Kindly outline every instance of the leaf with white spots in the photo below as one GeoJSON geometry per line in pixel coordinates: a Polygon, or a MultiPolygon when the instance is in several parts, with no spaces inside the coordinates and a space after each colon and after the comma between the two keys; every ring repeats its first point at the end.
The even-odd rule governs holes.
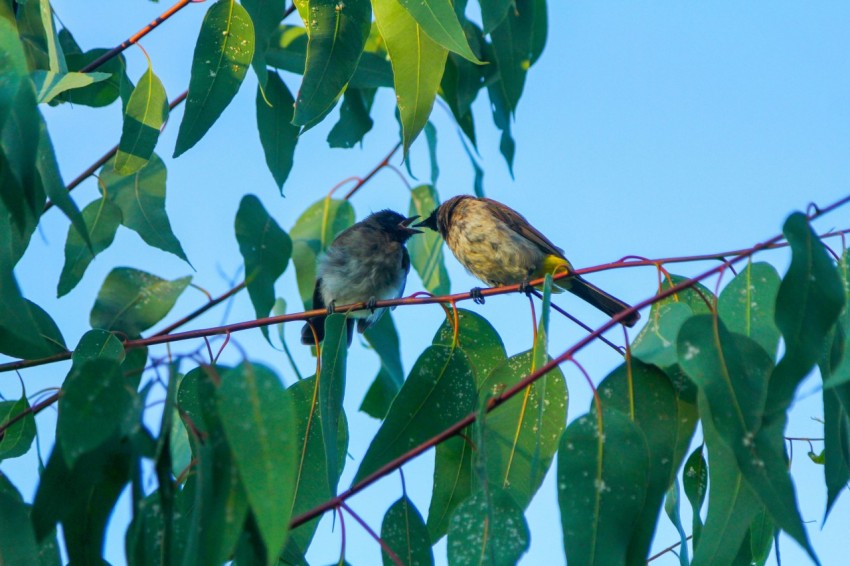
{"type": "Polygon", "coordinates": [[[449,563],[460,566],[488,564],[500,565],[515,564],[528,549],[530,542],[530,533],[521,508],[506,490],[495,488],[481,490],[461,504],[455,511],[450,520],[448,535],[448,553],[449,563]]]}
{"type": "Polygon", "coordinates": [[[776,299],[780,283],[780,278],[775,268],[767,263],[755,263],[749,265],[724,288],[718,299],[718,313],[729,330],[750,337],[758,343],[772,356],[777,350],[780,334],[775,322],[776,299]]]}

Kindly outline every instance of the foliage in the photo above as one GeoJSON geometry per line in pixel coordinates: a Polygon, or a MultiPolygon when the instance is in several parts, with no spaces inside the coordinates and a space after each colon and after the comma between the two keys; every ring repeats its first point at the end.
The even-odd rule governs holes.
{"type": "MultiPolygon", "coordinates": [[[[90,329],[71,350],[50,314],[26,298],[27,286],[14,275],[47,206],[59,206],[69,221],[58,296],[71,292],[123,224],[149,245],[189,262],[165,211],[167,161],[154,153],[172,104],[151,63],[134,86],[126,75],[123,58],[102,49],[83,52],[67,29],[56,30],[49,0],[0,2],[0,353],[18,360],[0,366],[2,372],[67,358],[73,361],[57,395],[36,404],[28,396],[0,401],[0,461],[17,458],[36,448],[36,412],[58,400],[55,441],[31,503],[0,473],[0,563],[59,563],[57,524],[71,563],[101,563],[107,525],[120,494],[129,486],[134,517],[125,535],[127,562],[173,564],[303,564],[323,511],[352,512],[345,499],[435,445],[434,483],[426,519],[405,492],[386,512],[380,530],[384,563],[432,564],[434,544],[445,535],[451,563],[515,563],[532,541],[524,514],[534,497],[558,497],[565,553],[571,564],[645,564],[664,508],[685,541],[692,532],[691,550],[680,554],[681,563],[764,563],[778,530],[789,534],[817,561],[799,511],[784,433],[788,412],[802,381],[818,366],[823,379],[826,516],[850,479],[850,259],[831,257],[803,213],[791,214],[783,227],[792,262],[783,277],[769,264],[749,260],[759,247],[740,254],[705,276],[726,275],[732,262],[749,261],[718,295],[691,279],[665,274],[644,325],[621,364],[598,384],[593,405],[567,422],[567,382],[561,368],[588,340],[558,356],[549,351],[551,278],[545,282],[539,326],[527,351],[510,356],[487,319],[439,298],[448,316],[408,373],[404,373],[396,324],[388,314],[364,335],[382,364],[360,409],[382,422],[349,487],[340,490],[350,433],[344,407],[347,362],[344,314],[329,315],[315,374],[285,387],[277,371],[248,359],[233,367],[178,354],[179,364],[148,356],[147,346],[174,340],[169,333],[142,335],[170,315],[192,276],[169,280],[139,269],[115,266],[103,282],[90,314],[90,329]],[[62,181],[40,105],[73,103],[100,109],[121,99],[124,119],[116,150],[101,163],[98,198],[79,209],[62,181]],[[547,473],[557,474],[557,494],[538,492],[547,473]],[[682,525],[678,508],[686,501],[693,511],[692,525],[682,525]],[[162,405],[149,406],[157,387],[166,391],[162,405]]],[[[211,1],[199,32],[174,157],[193,149],[231,104],[250,67],[257,75],[256,112],[259,138],[274,181],[283,192],[301,134],[341,108],[328,140],[330,147],[354,147],[370,132],[377,89],[394,89],[403,155],[424,129],[432,154],[432,182],[411,189],[410,213],[424,216],[439,203],[434,128],[427,122],[438,96],[446,103],[471,148],[477,144],[471,103],[486,89],[502,153],[510,167],[516,147],[510,130],[529,70],[542,53],[547,32],[546,0],[479,0],[481,23],[469,18],[465,0],[299,0],[288,10],[283,1],[211,1]],[[301,74],[300,86],[286,84],[276,70],[301,74]],[[296,8],[302,23],[282,23],[296,8]]],[[[268,324],[303,320],[301,313],[266,320],[276,303],[275,286],[291,262],[304,308],[310,308],[318,257],[357,216],[348,198],[322,197],[303,212],[289,233],[276,223],[258,197],[248,194],[234,213],[234,235],[245,264],[245,286],[268,344],[268,324]]],[[[451,290],[439,236],[430,233],[410,241],[411,264],[427,291],[444,296],[451,290]]]]}

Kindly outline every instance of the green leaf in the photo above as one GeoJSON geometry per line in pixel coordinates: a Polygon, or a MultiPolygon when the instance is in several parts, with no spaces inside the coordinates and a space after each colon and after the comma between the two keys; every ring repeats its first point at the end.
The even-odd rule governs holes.
{"type": "MultiPolygon", "coordinates": [[[[76,105],[82,105],[96,108],[108,106],[120,97],[126,106],[134,87],[127,74],[126,67],[126,61],[123,55],[118,55],[101,64],[97,67],[98,71],[110,75],[105,80],[99,81],[90,85],[61,93],[54,101],[69,102],[76,105]]],[[[104,55],[110,49],[98,48],[84,52],[69,52],[66,48],[65,53],[67,66],[70,71],[78,71],[104,55]]],[[[68,31],[64,29],[60,31],[60,41],[64,32],[68,31]]]]}
{"type": "Polygon", "coordinates": [[[477,64],[481,62],[471,50],[457,16],[450,0],[399,0],[402,5],[432,39],[445,48],[477,64]]]}
{"type": "Polygon", "coordinates": [[[328,247],[336,235],[353,224],[355,217],[354,209],[349,201],[339,199],[323,198],[309,206],[300,216],[290,231],[290,236],[293,242],[293,262],[295,267],[299,292],[306,310],[311,307],[316,275],[316,264],[318,255],[328,247]]]}
{"type": "MultiPolygon", "coordinates": [[[[383,519],[380,537],[402,562],[406,565],[430,565],[434,563],[434,559],[429,534],[422,517],[411,500],[404,495],[388,509],[383,519]]],[[[384,550],[382,556],[384,566],[390,566],[395,563],[384,550]]]]}
{"type": "Polygon", "coordinates": [[[128,386],[120,369],[119,363],[109,357],[85,361],[73,367],[64,383],[59,403],[59,419],[57,425],[57,438],[63,452],[65,461],[69,467],[73,467],[82,455],[93,451],[120,433],[129,430],[137,421],[140,412],[133,409],[141,407],[135,391],[128,386]]]}
{"type": "Polygon", "coordinates": [[[448,533],[448,553],[449,563],[461,566],[485,564],[515,564],[528,549],[530,542],[530,533],[521,508],[512,498],[507,491],[496,488],[480,491],[465,501],[456,509],[451,518],[448,533]]]}
{"type": "Polygon", "coordinates": [[[98,82],[104,81],[112,76],[108,73],[100,72],[81,73],[77,72],[58,73],[51,71],[36,70],[32,74],[32,78],[36,93],[37,103],[49,103],[57,96],[67,91],[83,88],[98,82]]]}
{"type": "Polygon", "coordinates": [[[782,333],[785,347],[785,354],[776,366],[770,378],[766,412],[768,419],[778,413],[783,415],[792,401],[796,388],[820,358],[827,346],[826,340],[845,303],[845,294],[841,279],[835,266],[803,214],[794,212],[787,220],[783,228],[783,232],[792,249],[792,261],[777,294],[776,323],[782,333]]]}
{"type": "MultiPolygon", "coordinates": [[[[503,92],[499,87],[498,81],[495,81],[488,85],[488,94],[490,101],[491,111],[493,122],[497,129],[501,131],[500,142],[499,148],[501,153],[505,160],[512,178],[513,176],[513,165],[516,149],[516,145],[511,132],[511,122],[512,118],[510,106],[503,92]]],[[[496,61],[492,57],[487,60],[491,64],[496,61]]]]}
{"type": "Polygon", "coordinates": [[[660,306],[653,304],[650,311],[649,320],[632,343],[632,355],[643,362],[661,367],[669,367],[677,362],[676,339],[683,323],[694,314],[689,305],[682,302],[677,303],[666,303],[660,306]]]}
{"type": "MultiPolygon", "coordinates": [[[[450,281],[445,267],[443,251],[443,240],[439,233],[432,231],[427,231],[410,240],[408,246],[412,265],[420,277],[426,290],[435,295],[444,295],[450,293],[450,281]]],[[[418,215],[424,219],[435,209],[440,205],[437,193],[432,185],[421,185],[411,190],[411,200],[409,208],[409,215],[418,215]]]]}
{"type": "Polygon", "coordinates": [[[36,431],[34,416],[30,411],[30,405],[24,395],[18,401],[0,401],[0,427],[4,426],[13,418],[26,412],[27,414],[0,434],[0,460],[15,458],[26,454],[29,450],[35,437],[36,431]]]}
{"type": "Polygon", "coordinates": [[[43,198],[38,193],[36,164],[41,118],[36,106],[35,94],[28,73],[24,54],[14,24],[5,19],[0,19],[0,106],[4,109],[0,118],[0,183],[0,198],[12,216],[10,223],[22,232],[26,231],[27,215],[40,216],[43,198]]]}
{"type": "Polygon", "coordinates": [[[91,248],[87,246],[80,234],[73,226],[69,226],[65,246],[65,260],[57,288],[57,296],[62,297],[75,288],[82,278],[88,266],[97,254],[108,248],[112,243],[122,219],[121,209],[109,199],[101,198],[91,203],[83,209],[82,216],[85,223],[91,244],[91,248]]]}
{"type": "MultiPolygon", "coordinates": [[[[322,417],[316,397],[316,378],[314,376],[296,382],[287,389],[294,410],[296,438],[298,450],[297,471],[295,482],[295,499],[292,512],[293,517],[305,512],[328,500],[336,493],[339,476],[342,471],[342,466],[337,471],[337,477],[329,487],[327,462],[322,431],[322,417]]],[[[303,556],[310,544],[319,522],[320,516],[300,526],[291,532],[286,546],[285,557],[296,559],[303,556]]],[[[338,420],[339,424],[336,447],[337,454],[346,454],[348,450],[348,430],[344,412],[341,412],[338,420]]]]}
{"type": "Polygon", "coordinates": [[[257,77],[261,89],[266,90],[269,76],[266,69],[265,55],[271,39],[285,15],[286,9],[286,0],[242,0],[242,4],[253,22],[256,48],[251,63],[257,77]]]}
{"type": "Polygon", "coordinates": [[[494,57],[498,68],[499,78],[497,86],[501,91],[503,99],[507,104],[510,114],[514,115],[516,111],[518,102],[521,96],[527,72],[531,65],[532,49],[532,39],[535,16],[535,0],[515,0],[513,9],[509,9],[506,16],[497,27],[493,29],[491,34],[494,57]]]}
{"type": "MultiPolygon", "coordinates": [[[[784,420],[762,422],[769,379],[773,366],[772,361],[765,351],[750,338],[728,332],[722,322],[709,315],[699,315],[688,320],[680,330],[678,342],[679,363],[697,385],[711,409],[712,423],[718,434],[732,451],[739,468],[751,488],[767,508],[778,525],[796,540],[814,557],[796,503],[794,489],[787,467],[783,434],[784,420]]],[[[700,410],[705,427],[706,415],[700,410]]]]}
{"type": "Polygon", "coordinates": [[[649,462],[644,503],[629,545],[627,563],[639,562],[646,559],[649,554],[664,496],[675,477],[684,454],[678,456],[675,449],[680,445],[688,446],[696,426],[696,416],[681,413],[676,391],[665,373],[656,367],[633,360],[628,367],[625,363],[608,375],[598,388],[605,417],[612,411],[618,411],[631,419],[644,435],[649,456],[649,462]],[[679,426],[682,421],[686,423],[685,427],[679,426]]]}
{"type": "Polygon", "coordinates": [[[379,356],[381,361],[381,369],[367,392],[361,405],[360,410],[378,419],[383,419],[386,415],[392,402],[404,382],[404,372],[401,360],[399,338],[393,319],[390,312],[387,312],[363,333],[366,340],[379,356]]]}
{"type": "Polygon", "coordinates": [[[340,107],[340,118],[328,134],[327,141],[331,148],[350,148],[362,142],[363,138],[372,128],[374,123],[369,114],[376,92],[376,88],[353,88],[350,84],[344,94],[342,103],[340,107]]]}
{"type": "Polygon", "coordinates": [[[488,34],[492,31],[504,20],[508,13],[509,9],[514,2],[511,0],[480,0],[481,9],[484,34],[488,34]]]}
{"type": "Polygon", "coordinates": [[[771,552],[777,531],[766,509],[761,505],[759,510],[751,523],[750,528],[749,535],[751,563],[763,566],[771,552]]]}
{"type": "Polygon", "coordinates": [[[186,374],[181,381],[177,394],[177,403],[188,432],[195,461],[194,473],[190,478],[195,478],[193,490],[187,492],[188,485],[182,490],[187,496],[191,495],[187,502],[192,513],[187,513],[185,556],[193,556],[197,563],[216,564],[225,562],[232,554],[249,512],[248,501],[219,415],[217,399],[218,395],[216,385],[221,379],[220,374],[229,371],[223,367],[198,367],[186,374]]]}
{"type": "Polygon", "coordinates": [[[190,275],[170,282],[148,273],[130,268],[115,268],[110,272],[100,290],[90,316],[91,327],[122,332],[131,338],[137,337],[145,330],[149,328],[166,316],[191,280],[190,275]]]}
{"type": "Polygon", "coordinates": [[[373,0],[376,23],[385,42],[393,68],[396,99],[403,131],[403,150],[405,157],[413,141],[425,126],[429,118],[443,73],[448,50],[429,37],[407,9],[402,7],[403,0],[373,0]]]}
{"type": "Polygon", "coordinates": [[[718,313],[729,330],[752,338],[772,357],[776,352],[780,335],[774,320],[777,294],[780,283],[780,278],[774,267],[767,263],[750,264],[723,289],[718,300],[718,313]]]}
{"type": "MultiPolygon", "coordinates": [[[[235,232],[241,254],[245,262],[245,278],[248,290],[257,318],[267,317],[275,303],[274,284],[284,271],[291,257],[292,243],[289,237],[278,225],[265,209],[257,197],[253,195],[247,195],[241,200],[235,221],[235,232]]],[[[268,328],[263,326],[262,331],[268,341],[268,328]]]]}
{"type": "MultiPolygon", "coordinates": [[[[491,371],[501,364],[507,357],[505,347],[500,337],[492,325],[482,316],[472,311],[458,308],[457,310],[459,327],[458,332],[458,345],[466,354],[476,374],[476,389],[480,390],[491,371]]],[[[452,318],[447,318],[438,329],[432,341],[434,345],[452,346],[454,342],[454,326],[452,318]]]]}
{"type": "Polygon", "coordinates": [[[683,489],[692,509],[692,524],[693,546],[696,547],[699,543],[703,527],[703,523],[700,515],[708,488],[708,468],[703,454],[704,444],[695,449],[687,459],[683,469],[683,489]]]}
{"type": "Polygon", "coordinates": [[[34,564],[39,553],[30,518],[30,507],[25,504],[16,491],[10,492],[0,489],[0,522],[4,526],[0,531],[0,564],[34,564]]]}
{"type": "Polygon", "coordinates": [[[167,170],[164,163],[156,154],[152,154],[149,162],[135,173],[125,176],[116,173],[113,160],[106,163],[100,173],[100,180],[103,184],[102,194],[111,200],[121,209],[123,225],[137,233],[148,244],[175,255],[189,263],[181,244],[173,233],[165,208],[167,170]]]}
{"type": "MultiPolygon", "coordinates": [[[[844,490],[850,478],[850,417],[848,417],[848,399],[850,399],[850,384],[844,383],[830,388],[825,387],[822,392],[823,396],[824,447],[823,454],[824,474],[827,491],[826,518],[838,497],[844,490]]],[[[846,347],[846,340],[843,321],[834,327],[832,346],[819,363],[820,373],[825,384],[831,381],[837,367],[841,366],[848,354],[846,347]]]]}
{"type": "Polygon", "coordinates": [[[18,5],[17,15],[17,26],[20,33],[20,43],[26,55],[27,66],[31,69],[49,69],[47,37],[45,27],[42,21],[43,14],[41,8],[42,0],[31,0],[18,5]]]}
{"type": "Polygon", "coordinates": [[[709,461],[708,475],[710,483],[708,511],[705,524],[698,539],[695,537],[693,564],[697,566],[705,564],[733,564],[739,549],[746,536],[751,521],[759,507],[759,502],[738,468],[734,453],[723,441],[714,427],[711,410],[704,394],[700,393],[699,404],[703,433],[708,453],[709,461]]]}
{"type": "Polygon", "coordinates": [[[67,351],[63,337],[54,321],[42,308],[21,296],[12,272],[0,271],[0,352],[13,357],[33,359],[67,351]]]}
{"type": "Polygon", "coordinates": [[[681,566],[687,566],[690,564],[688,550],[688,538],[682,524],[679,507],[680,493],[678,479],[674,479],[673,483],[669,488],[665,497],[664,506],[665,511],[668,517],[675,527],[680,537],[678,552],[681,566]]]}
{"type": "Polygon", "coordinates": [[[648,474],[649,454],[643,435],[634,423],[617,411],[604,413],[604,421],[599,421],[597,416],[586,414],[571,422],[562,436],[558,456],[558,495],[567,561],[581,564],[625,564],[632,533],[641,515],[644,504],[648,474]]]}
{"type": "Polygon", "coordinates": [[[297,449],[296,438],[293,433],[294,415],[290,400],[274,372],[266,367],[245,363],[223,374],[218,393],[218,405],[222,424],[251,508],[269,556],[276,556],[282,549],[289,530],[289,522],[294,496],[294,485],[297,449]]]}
{"type": "Polygon", "coordinates": [[[850,257],[850,252],[845,251],[838,264],[839,274],[842,282],[845,301],[845,306],[838,322],[835,326],[835,336],[832,348],[836,355],[840,352],[840,360],[830,360],[830,365],[828,375],[824,375],[824,389],[839,386],[837,392],[846,411],[850,409],[850,386],[846,386],[850,380],[850,306],[850,257]]]}
{"type": "Polygon", "coordinates": [[[174,154],[175,158],[192,147],[203,137],[238,92],[254,53],[254,28],[250,17],[245,9],[233,0],[218,0],[208,11],[203,21],[193,56],[191,75],[184,117],[180,125],[174,154]]]}
{"type": "Polygon", "coordinates": [[[474,478],[472,469],[473,461],[472,454],[473,448],[468,438],[457,436],[449,439],[437,445],[436,451],[434,470],[433,490],[428,515],[427,525],[431,540],[435,542],[447,533],[452,512],[473,493],[474,485],[474,478]]]}
{"type": "MultiPolygon", "coordinates": [[[[524,394],[516,395],[490,414],[483,425],[486,442],[486,465],[489,484],[506,490],[522,509],[526,508],[539,488],[550,467],[566,422],[568,395],[564,377],[559,368],[555,368],[527,388],[524,394]]],[[[509,358],[496,367],[480,387],[479,392],[496,391],[513,386],[535,370],[534,353],[530,350],[509,358]]]]}
{"type": "Polygon", "coordinates": [[[356,484],[408,450],[439,433],[471,412],[476,405],[475,374],[466,355],[460,348],[451,349],[443,346],[430,346],[420,355],[365,455],[352,483],[356,484]]]}
{"type": "Polygon", "coordinates": [[[298,139],[299,129],[291,124],[293,113],[294,98],[284,83],[276,73],[269,71],[267,75],[265,90],[265,99],[262,91],[258,89],[256,100],[256,109],[258,129],[267,165],[273,176],[282,195],[282,188],[292,168],[294,152],[298,139]]]}
{"type": "Polygon", "coordinates": [[[125,176],[137,171],[147,164],[152,155],[158,140],[161,128],[169,116],[169,106],[165,89],[159,78],[155,75],[149,61],[147,70],[139,80],[128,100],[124,113],[123,128],[118,150],[113,164],[117,174],[125,176]]]}
{"type": "Polygon", "coordinates": [[[546,0],[534,0],[534,20],[532,29],[531,50],[530,62],[532,66],[538,60],[542,53],[546,44],[548,27],[547,5],[546,0]]]}
{"type": "Polygon", "coordinates": [[[333,495],[336,495],[336,488],[344,463],[344,455],[337,452],[340,421],[343,417],[343,404],[345,389],[347,350],[347,317],[343,315],[330,315],[325,320],[325,337],[321,351],[321,373],[318,378],[319,382],[319,406],[323,439],[327,464],[327,478],[328,486],[333,495]]]}
{"type": "Polygon", "coordinates": [[[311,127],[320,121],[332,108],[352,78],[359,61],[369,34],[372,12],[369,0],[350,0],[342,4],[335,0],[310,0],[309,35],[303,81],[296,98],[295,111],[292,123],[299,126],[311,127]]]}

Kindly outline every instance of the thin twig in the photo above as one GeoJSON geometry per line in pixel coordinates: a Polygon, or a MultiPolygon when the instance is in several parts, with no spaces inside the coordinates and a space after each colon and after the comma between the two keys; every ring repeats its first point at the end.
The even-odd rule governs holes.
{"type": "Polygon", "coordinates": [[[388,165],[389,161],[401,146],[402,142],[399,142],[376,167],[364,177],[358,181],[356,185],[343,197],[344,200],[348,200],[364,185],[382,169],[388,165]]]}

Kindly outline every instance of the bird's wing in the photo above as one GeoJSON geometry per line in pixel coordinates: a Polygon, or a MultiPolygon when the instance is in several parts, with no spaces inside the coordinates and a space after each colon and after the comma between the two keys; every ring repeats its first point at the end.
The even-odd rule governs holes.
{"type": "Polygon", "coordinates": [[[547,254],[555,255],[565,259],[563,250],[550,241],[550,240],[527,221],[523,216],[512,209],[498,202],[488,198],[483,197],[479,200],[486,202],[494,216],[502,221],[513,230],[531,242],[535,244],[543,251],[547,254]]]}
{"type": "MultiPolygon", "coordinates": [[[[401,267],[404,272],[404,276],[402,280],[401,285],[398,291],[396,298],[400,298],[404,295],[404,291],[406,286],[406,280],[408,275],[410,271],[410,258],[409,253],[406,246],[402,245],[402,262],[401,267]]],[[[391,310],[393,310],[397,307],[393,306],[392,305],[391,310]]]]}

